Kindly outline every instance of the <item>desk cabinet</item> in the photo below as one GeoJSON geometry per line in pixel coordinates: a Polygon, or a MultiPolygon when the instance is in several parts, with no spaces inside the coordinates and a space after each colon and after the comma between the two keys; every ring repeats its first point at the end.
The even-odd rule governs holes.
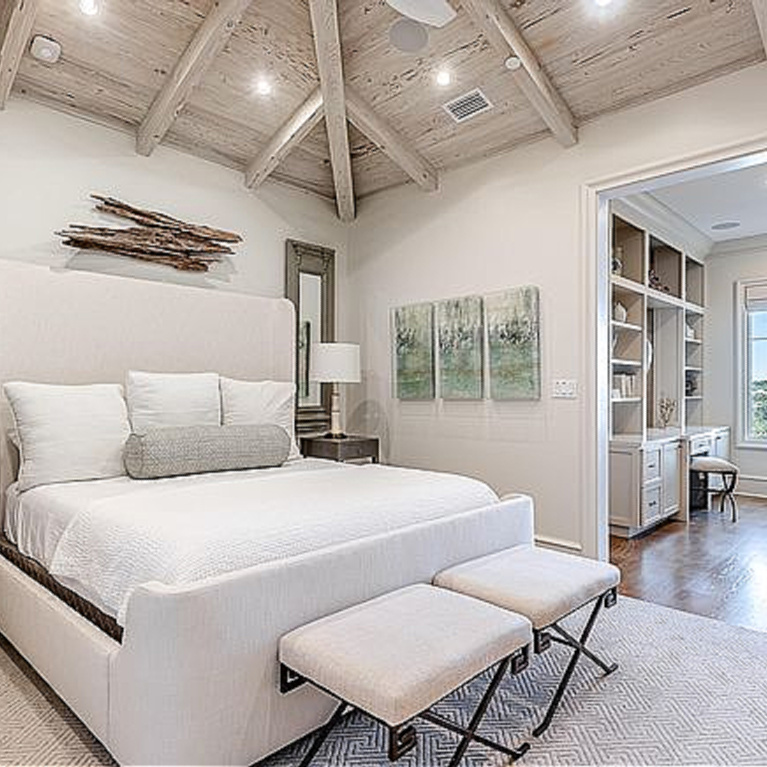
{"type": "Polygon", "coordinates": [[[611,445],[610,458],[610,527],[613,534],[623,537],[632,537],[680,511],[682,444],[680,439],[663,441],[631,444],[616,441],[611,445]]]}

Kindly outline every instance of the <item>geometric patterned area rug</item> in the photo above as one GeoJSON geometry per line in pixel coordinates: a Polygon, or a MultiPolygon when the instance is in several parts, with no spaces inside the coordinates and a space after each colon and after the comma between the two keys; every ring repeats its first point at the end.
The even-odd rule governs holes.
{"type": "MultiPolygon", "coordinates": [[[[532,747],[518,765],[767,765],[767,633],[755,632],[694,615],[623,597],[616,608],[602,612],[590,645],[607,659],[621,664],[618,671],[605,679],[593,664],[582,660],[550,730],[540,739],[530,738],[530,731],[537,722],[557,682],[569,651],[556,645],[535,660],[523,675],[506,678],[485,718],[481,732],[510,746],[529,738],[532,747]]],[[[111,765],[114,761],[69,710],[4,640],[0,640],[0,765],[111,765]]],[[[384,730],[359,714],[345,718],[312,763],[318,767],[382,767],[388,764],[384,730]]],[[[420,721],[415,722],[419,733],[418,749],[397,762],[404,767],[434,767],[445,764],[456,744],[456,737],[420,721]]],[[[465,722],[481,696],[487,680],[479,678],[439,705],[440,713],[465,722]]],[[[259,767],[294,767],[308,744],[305,740],[260,763],[259,767]]],[[[503,757],[474,743],[462,764],[475,767],[505,764],[503,757]]],[[[575,629],[580,623],[577,616],[569,624],[575,629]]]]}

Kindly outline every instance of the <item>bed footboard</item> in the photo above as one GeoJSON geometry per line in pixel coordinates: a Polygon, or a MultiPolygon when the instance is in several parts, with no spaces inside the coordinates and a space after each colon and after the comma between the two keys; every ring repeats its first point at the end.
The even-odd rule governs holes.
{"type": "Polygon", "coordinates": [[[475,557],[533,541],[533,503],[527,496],[515,496],[489,507],[417,525],[372,538],[214,578],[184,588],[149,584],[137,589],[129,602],[122,647],[110,656],[108,747],[122,764],[250,764],[275,751],[320,725],[332,710],[332,700],[308,686],[286,698],[278,693],[277,641],[284,633],[312,620],[395,589],[418,582],[428,582],[441,569],[475,557]]]}

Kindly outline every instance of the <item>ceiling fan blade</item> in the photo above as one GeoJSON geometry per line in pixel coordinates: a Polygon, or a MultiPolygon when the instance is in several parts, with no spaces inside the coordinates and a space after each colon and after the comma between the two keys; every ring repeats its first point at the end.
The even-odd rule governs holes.
{"type": "Polygon", "coordinates": [[[447,0],[386,0],[388,5],[401,14],[416,21],[435,27],[443,27],[455,18],[457,13],[447,0]]]}

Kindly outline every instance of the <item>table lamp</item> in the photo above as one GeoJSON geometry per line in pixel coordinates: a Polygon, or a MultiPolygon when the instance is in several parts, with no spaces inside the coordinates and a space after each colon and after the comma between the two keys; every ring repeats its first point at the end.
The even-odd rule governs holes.
{"type": "Polygon", "coordinates": [[[327,436],[335,438],[345,438],[341,424],[340,402],[338,385],[342,383],[359,383],[361,379],[360,372],[360,350],[358,344],[336,343],[320,343],[311,345],[310,358],[310,380],[322,383],[330,383],[332,387],[331,408],[331,427],[330,432],[327,436]]]}

